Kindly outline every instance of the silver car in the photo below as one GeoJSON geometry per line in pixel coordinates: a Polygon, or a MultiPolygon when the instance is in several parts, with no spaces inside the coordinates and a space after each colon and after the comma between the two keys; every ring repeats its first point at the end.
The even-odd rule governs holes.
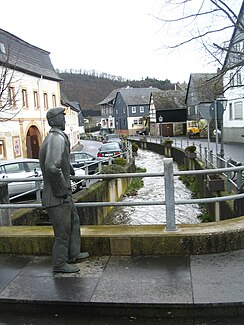
{"type": "MultiPolygon", "coordinates": [[[[6,160],[0,161],[0,179],[21,178],[30,178],[32,179],[38,176],[42,176],[39,161],[38,159],[22,158],[12,160],[6,160]]],[[[12,182],[8,183],[8,189],[10,197],[15,195],[29,191],[35,189],[36,185],[34,180],[26,182],[12,182]]]]}

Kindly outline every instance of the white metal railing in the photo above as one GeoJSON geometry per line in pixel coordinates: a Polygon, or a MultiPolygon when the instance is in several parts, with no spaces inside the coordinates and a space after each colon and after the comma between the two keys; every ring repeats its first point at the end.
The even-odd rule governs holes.
{"type": "MultiPolygon", "coordinates": [[[[165,177],[165,184],[164,188],[165,196],[165,200],[159,201],[153,201],[115,202],[96,202],[76,203],[76,207],[91,207],[120,206],[136,206],[159,205],[166,205],[166,231],[172,231],[176,230],[175,219],[175,205],[182,204],[198,204],[224,201],[244,198],[244,193],[220,197],[219,196],[215,197],[198,199],[175,200],[174,195],[174,177],[182,175],[215,174],[219,174],[232,172],[240,174],[244,171],[244,166],[241,166],[225,168],[197,170],[180,171],[174,172],[173,169],[173,158],[164,158],[164,172],[158,173],[133,173],[111,174],[86,175],[82,178],[87,179],[106,179],[143,177],[165,177]]],[[[17,204],[0,204],[0,209],[9,209],[32,208],[42,208],[41,203],[25,204],[17,204]]],[[[26,181],[29,181],[26,179],[7,179],[2,182],[26,181]]],[[[35,181],[40,183],[43,181],[42,177],[36,177],[35,181]]],[[[78,180],[81,179],[74,175],[71,179],[78,180]]],[[[40,184],[37,190],[40,191],[40,184]]]]}

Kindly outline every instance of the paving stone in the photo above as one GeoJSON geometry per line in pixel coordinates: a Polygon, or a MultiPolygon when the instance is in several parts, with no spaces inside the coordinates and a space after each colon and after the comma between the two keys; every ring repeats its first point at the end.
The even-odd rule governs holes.
{"type": "Polygon", "coordinates": [[[0,290],[6,286],[12,280],[13,280],[16,275],[21,272],[22,268],[30,262],[34,257],[34,256],[5,255],[5,257],[1,254],[0,261],[0,290]]]}
{"type": "Polygon", "coordinates": [[[4,298],[13,300],[36,301],[76,302],[89,302],[91,298],[93,292],[97,284],[96,278],[72,278],[72,282],[70,278],[68,278],[43,276],[38,277],[18,276],[0,293],[0,299],[4,299],[4,298]]]}
{"type": "Polygon", "coordinates": [[[192,304],[192,294],[190,274],[189,261],[188,257],[174,257],[152,256],[146,256],[130,257],[126,256],[120,257],[111,257],[106,268],[103,273],[101,278],[92,297],[92,302],[99,302],[130,303],[181,303],[192,304]]]}
{"type": "Polygon", "coordinates": [[[244,302],[244,250],[234,251],[234,252],[218,254],[212,254],[195,256],[191,256],[191,269],[194,298],[194,303],[213,303],[244,302]]]}

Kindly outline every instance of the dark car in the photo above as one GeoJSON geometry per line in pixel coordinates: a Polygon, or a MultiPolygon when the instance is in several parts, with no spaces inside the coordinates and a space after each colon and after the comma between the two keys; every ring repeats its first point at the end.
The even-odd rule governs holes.
{"type": "Polygon", "coordinates": [[[107,134],[104,136],[104,140],[107,141],[115,139],[120,139],[120,138],[117,134],[113,133],[109,133],[111,134],[107,134]]]}
{"type": "Polygon", "coordinates": [[[102,144],[102,145],[99,149],[97,155],[97,157],[101,159],[101,158],[105,157],[106,158],[113,158],[120,157],[122,153],[124,158],[125,157],[125,153],[118,142],[109,142],[102,144]]]}
{"type": "Polygon", "coordinates": [[[140,135],[148,135],[148,129],[144,128],[145,129],[141,129],[138,133],[140,135]]]}
{"type": "Polygon", "coordinates": [[[124,141],[120,138],[113,138],[109,139],[106,141],[107,143],[116,142],[120,145],[120,148],[124,151],[126,151],[126,147],[124,141]]]}
{"type": "Polygon", "coordinates": [[[85,152],[77,151],[75,151],[70,153],[70,162],[74,168],[79,168],[88,166],[88,174],[93,174],[97,171],[100,160],[97,159],[97,158],[90,154],[85,152]]]}

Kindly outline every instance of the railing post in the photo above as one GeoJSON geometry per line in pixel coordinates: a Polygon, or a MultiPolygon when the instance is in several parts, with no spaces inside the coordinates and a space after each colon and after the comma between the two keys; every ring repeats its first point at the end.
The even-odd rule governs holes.
{"type": "Polygon", "coordinates": [[[207,169],[208,165],[208,151],[206,146],[204,149],[204,156],[205,166],[207,169]]]}
{"type": "Polygon", "coordinates": [[[171,158],[165,158],[164,160],[163,158],[164,166],[165,187],[165,192],[166,212],[166,230],[169,231],[174,231],[176,230],[175,219],[175,207],[174,186],[174,178],[173,163],[173,159],[171,158]]]}
{"type": "Polygon", "coordinates": [[[211,167],[212,169],[213,165],[213,151],[211,148],[209,152],[210,156],[210,160],[209,158],[211,167]]]}
{"type": "Polygon", "coordinates": [[[35,181],[35,185],[37,189],[36,194],[36,199],[39,204],[41,201],[41,181],[35,181]]]}

